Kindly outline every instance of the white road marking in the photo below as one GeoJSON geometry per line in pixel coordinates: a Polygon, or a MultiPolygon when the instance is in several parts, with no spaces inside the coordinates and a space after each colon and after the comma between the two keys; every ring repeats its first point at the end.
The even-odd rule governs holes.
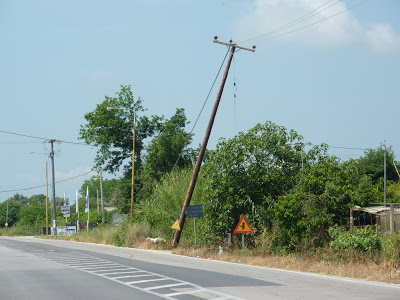
{"type": "Polygon", "coordinates": [[[143,289],[147,291],[148,290],[158,289],[172,287],[184,285],[187,285],[187,283],[183,282],[179,283],[177,283],[164,285],[160,286],[158,286],[150,287],[143,289]]]}
{"type": "Polygon", "coordinates": [[[44,252],[40,253],[28,252],[14,248],[12,248],[28,255],[39,257],[45,260],[67,267],[78,270],[104,278],[141,291],[147,293],[166,299],[175,300],[179,299],[183,299],[182,296],[187,295],[203,293],[207,294],[206,296],[196,295],[196,297],[204,299],[218,299],[241,300],[242,299],[212,290],[204,288],[198,285],[188,282],[159,274],[120,264],[95,257],[78,252],[61,253],[51,252],[44,252]],[[175,283],[165,284],[143,287],[139,284],[153,283],[168,280],[175,283]],[[127,278],[138,278],[139,280],[127,282],[120,279],[127,278]],[[184,291],[173,290],[178,288],[182,286],[186,286],[184,291]],[[133,275],[122,275],[128,273],[144,273],[133,275]],[[171,289],[165,293],[156,290],[171,289]],[[151,279],[139,279],[145,277],[152,277],[158,277],[151,279]],[[113,277],[109,275],[119,275],[120,273],[122,276],[113,277]],[[92,263],[86,263],[82,261],[88,262],[92,259],[92,263]]]}

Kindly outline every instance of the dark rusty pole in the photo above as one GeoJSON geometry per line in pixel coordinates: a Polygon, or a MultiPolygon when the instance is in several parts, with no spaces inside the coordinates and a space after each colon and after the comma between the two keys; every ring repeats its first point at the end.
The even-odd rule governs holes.
{"type": "Polygon", "coordinates": [[[203,159],[212,128],[215,118],[220,101],[228,74],[230,66],[232,61],[236,46],[235,44],[229,44],[231,47],[231,52],[227,64],[217,96],[205,135],[199,154],[191,181],[188,190],[185,202],[184,203],[179,221],[180,231],[178,230],[176,231],[173,244],[174,247],[177,247],[179,243],[181,233],[183,229],[186,217],[185,212],[190,203],[196,183],[198,175],[203,159]]]}

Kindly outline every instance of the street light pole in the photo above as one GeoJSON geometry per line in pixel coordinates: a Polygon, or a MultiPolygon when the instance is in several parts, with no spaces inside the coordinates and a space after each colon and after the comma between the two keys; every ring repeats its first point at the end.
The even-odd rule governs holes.
{"type": "Polygon", "coordinates": [[[135,133],[136,129],[135,120],[135,114],[133,110],[128,110],[130,109],[111,107],[107,107],[107,111],[115,110],[115,109],[128,111],[132,113],[133,115],[133,138],[132,145],[133,143],[132,164],[132,171],[131,190],[131,219],[133,219],[133,214],[134,194],[134,166],[135,146],[135,133]]]}

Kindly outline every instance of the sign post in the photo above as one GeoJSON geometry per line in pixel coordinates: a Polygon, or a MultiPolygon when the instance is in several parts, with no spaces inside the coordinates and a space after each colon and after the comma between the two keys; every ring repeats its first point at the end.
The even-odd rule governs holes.
{"type": "Polygon", "coordinates": [[[254,230],[251,227],[248,221],[244,215],[243,214],[235,229],[233,233],[236,234],[242,234],[243,255],[244,257],[245,251],[244,234],[246,233],[250,233],[254,234],[254,230]]]}
{"type": "Polygon", "coordinates": [[[204,216],[203,205],[195,205],[191,206],[188,206],[188,207],[185,212],[186,216],[190,218],[194,218],[194,224],[195,242],[195,246],[197,249],[197,243],[196,224],[196,218],[204,216]]]}
{"type": "Polygon", "coordinates": [[[61,207],[61,208],[63,215],[66,219],[66,226],[67,224],[67,218],[70,217],[70,205],[65,205],[61,207]]]}

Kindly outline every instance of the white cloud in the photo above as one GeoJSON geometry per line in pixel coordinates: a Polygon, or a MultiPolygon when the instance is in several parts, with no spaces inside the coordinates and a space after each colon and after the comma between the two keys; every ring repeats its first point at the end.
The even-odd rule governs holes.
{"type": "Polygon", "coordinates": [[[374,24],[371,29],[366,32],[366,37],[368,42],[373,49],[378,52],[394,52],[400,49],[400,38],[388,24],[374,24]]]}
{"type": "Polygon", "coordinates": [[[369,46],[373,51],[384,52],[395,51],[400,49],[399,37],[389,24],[378,24],[374,25],[369,29],[364,28],[351,12],[345,10],[349,8],[343,1],[311,0],[255,0],[252,6],[248,8],[247,13],[236,23],[237,33],[240,40],[244,40],[265,34],[267,34],[259,38],[267,40],[271,37],[283,35],[273,40],[323,47],[339,47],[351,45],[356,45],[369,46]],[[304,21],[298,22],[281,30],[275,30],[289,23],[305,15],[304,21]],[[300,28],[317,22],[326,18],[330,18],[326,20],[303,29],[297,30],[300,28]],[[284,34],[291,31],[296,31],[292,33],[284,34]],[[320,13],[315,14],[316,10],[320,13]]]}

